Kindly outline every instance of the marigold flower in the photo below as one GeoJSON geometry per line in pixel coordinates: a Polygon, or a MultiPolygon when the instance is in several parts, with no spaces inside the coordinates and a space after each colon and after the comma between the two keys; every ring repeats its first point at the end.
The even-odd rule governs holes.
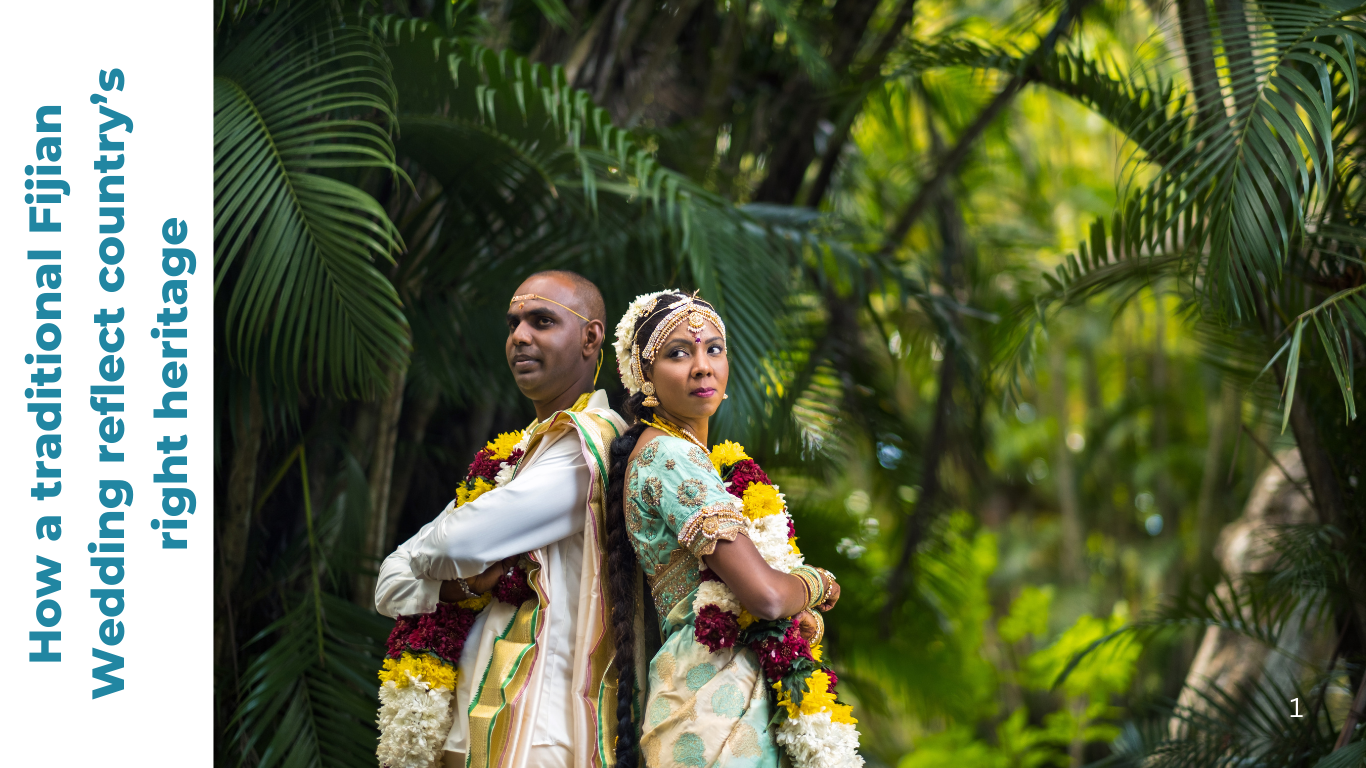
{"type": "Polygon", "coordinates": [[[829,711],[833,722],[856,724],[857,720],[852,717],[852,710],[850,706],[837,703],[833,692],[829,674],[824,670],[816,670],[805,680],[807,689],[803,697],[800,706],[793,704],[790,691],[783,690],[780,683],[774,687],[779,691],[778,705],[786,709],[789,719],[795,719],[801,714],[813,715],[823,711],[829,711]]]}
{"type": "Polygon", "coordinates": [[[480,476],[472,480],[462,484],[457,488],[456,495],[456,507],[462,506],[477,498],[493,488],[493,484],[480,476]]]}
{"type": "Polygon", "coordinates": [[[722,471],[724,467],[729,466],[750,458],[745,452],[744,448],[736,442],[726,441],[715,446],[711,451],[710,458],[718,473],[722,471]]]}
{"type": "Polygon", "coordinates": [[[774,486],[768,484],[755,482],[749,485],[743,493],[744,514],[752,520],[780,513],[785,509],[785,503],[774,486]]]}
{"type": "Polygon", "coordinates": [[[488,442],[484,450],[488,452],[492,458],[500,460],[507,460],[523,438],[523,431],[517,431],[499,434],[494,440],[488,442]]]}

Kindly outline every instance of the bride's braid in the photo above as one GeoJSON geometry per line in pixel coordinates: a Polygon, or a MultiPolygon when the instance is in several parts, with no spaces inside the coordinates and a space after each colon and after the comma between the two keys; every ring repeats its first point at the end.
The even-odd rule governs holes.
{"type": "MultiPolygon", "coordinates": [[[[640,436],[654,417],[654,409],[643,405],[644,395],[638,392],[628,398],[622,408],[632,426],[611,443],[605,505],[605,524],[607,532],[609,592],[615,644],[615,666],[618,672],[616,757],[618,768],[637,768],[639,755],[638,733],[633,712],[636,695],[635,627],[638,559],[625,523],[624,508],[627,465],[640,436]]],[[[634,339],[648,338],[664,316],[655,310],[684,297],[677,294],[667,293],[658,297],[651,310],[640,317],[633,330],[634,339]]]]}

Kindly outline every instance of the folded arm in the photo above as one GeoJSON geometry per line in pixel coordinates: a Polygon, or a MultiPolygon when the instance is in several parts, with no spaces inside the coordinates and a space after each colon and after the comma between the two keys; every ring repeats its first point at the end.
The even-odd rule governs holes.
{"type": "Polygon", "coordinates": [[[377,583],[376,608],[386,615],[425,613],[435,609],[443,581],[477,576],[507,558],[529,552],[583,531],[591,475],[575,435],[566,434],[549,447],[505,486],[491,490],[457,509],[451,504],[383,562],[377,583]]]}

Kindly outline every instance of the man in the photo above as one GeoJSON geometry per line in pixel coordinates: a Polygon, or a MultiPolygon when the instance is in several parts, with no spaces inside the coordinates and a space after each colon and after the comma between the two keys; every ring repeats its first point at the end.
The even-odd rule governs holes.
{"type": "Polygon", "coordinates": [[[486,768],[588,768],[611,762],[616,720],[616,675],[608,669],[613,653],[608,610],[602,497],[606,482],[607,445],[626,425],[609,407],[604,391],[594,389],[606,335],[604,302],[596,286],[576,273],[556,270],[534,274],[519,286],[507,310],[506,359],[521,392],[534,403],[537,416],[526,451],[513,479],[456,509],[453,502],[384,561],[377,581],[376,602],[379,612],[392,617],[433,612],[439,600],[451,602],[488,590],[503,571],[524,556],[530,561],[529,579],[541,597],[514,607],[495,601],[479,614],[459,659],[455,719],[445,745],[445,766],[486,768]]]}

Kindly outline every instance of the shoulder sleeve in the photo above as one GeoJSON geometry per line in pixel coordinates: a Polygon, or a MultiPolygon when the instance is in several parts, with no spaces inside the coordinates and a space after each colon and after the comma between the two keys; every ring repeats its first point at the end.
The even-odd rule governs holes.
{"type": "Polygon", "coordinates": [[[743,514],[740,500],[729,494],[706,454],[700,449],[678,438],[660,437],[644,448],[637,459],[641,499],[649,506],[656,507],[667,528],[676,535],[680,544],[698,557],[712,554],[718,540],[732,541],[738,536],[746,533],[747,521],[743,514]]]}

